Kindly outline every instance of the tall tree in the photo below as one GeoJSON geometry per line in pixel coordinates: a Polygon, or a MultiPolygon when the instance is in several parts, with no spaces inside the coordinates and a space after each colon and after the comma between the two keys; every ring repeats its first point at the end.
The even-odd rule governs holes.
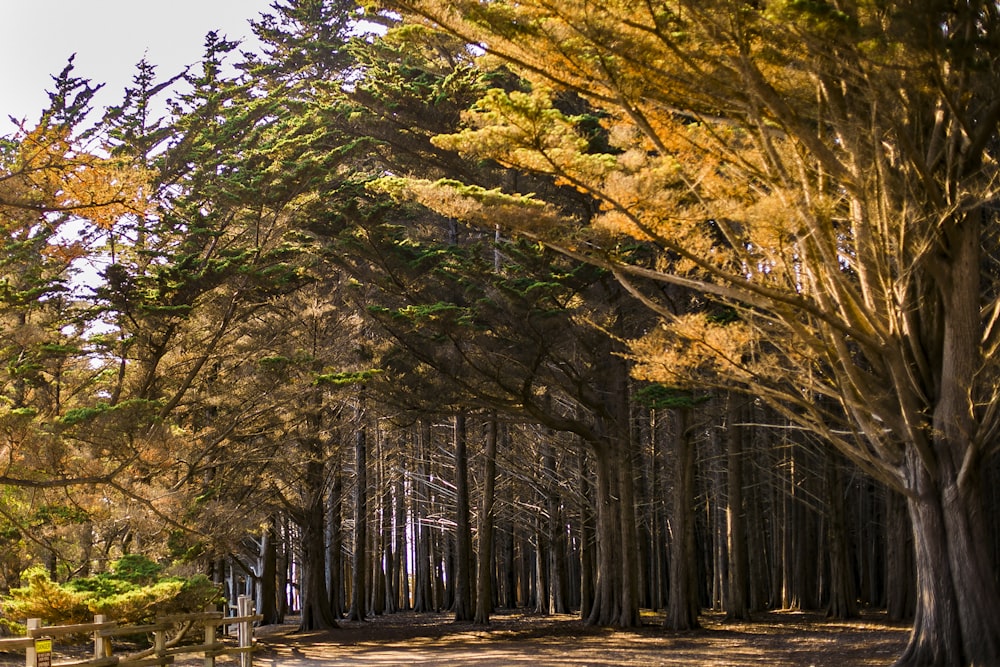
{"type": "MultiPolygon", "coordinates": [[[[609,2],[450,3],[400,0],[392,5],[422,15],[506,58],[542,85],[572,88],[602,108],[617,151],[589,155],[578,122],[553,109],[542,86],[530,95],[494,94],[480,103],[470,130],[447,144],[510,165],[549,172],[597,197],[604,209],[601,234],[584,243],[567,240],[568,220],[537,201],[514,196],[501,207],[473,201],[464,212],[491,226],[504,218],[565,251],[606,266],[668,322],[677,338],[706,350],[700,360],[748,387],[906,496],[915,539],[918,600],[914,630],[900,664],[988,664],[1000,661],[1000,597],[984,539],[980,473],[983,461],[995,453],[1000,419],[996,358],[998,276],[990,264],[998,249],[993,208],[1000,71],[1000,16],[992,2],[784,3],[676,2],[638,7],[609,2]],[[691,286],[737,310],[741,321],[724,332],[706,317],[677,319],[642,282],[647,280],[691,286]],[[659,250],[653,262],[634,262],[616,252],[615,235],[633,237],[659,250]],[[836,399],[835,410],[817,396],[836,399]]],[[[643,349],[646,377],[675,378],[676,347],[658,332],[643,349]]]]}

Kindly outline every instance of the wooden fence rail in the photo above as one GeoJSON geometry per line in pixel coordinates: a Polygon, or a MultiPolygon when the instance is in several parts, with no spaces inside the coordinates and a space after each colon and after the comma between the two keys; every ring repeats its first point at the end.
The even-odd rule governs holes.
{"type": "Polygon", "coordinates": [[[25,667],[161,667],[172,664],[177,656],[192,654],[202,654],[204,667],[215,667],[217,655],[238,654],[240,667],[252,667],[252,656],[254,648],[253,625],[263,617],[254,613],[252,598],[241,596],[238,601],[235,616],[225,617],[222,612],[211,610],[204,612],[157,617],[154,624],[123,626],[100,615],[95,616],[93,623],[57,626],[43,626],[40,619],[28,619],[26,638],[0,639],[0,651],[25,650],[25,667]],[[52,663],[52,641],[71,635],[91,635],[94,639],[92,656],[82,660],[52,663]],[[113,637],[141,635],[153,634],[153,646],[141,652],[123,655],[113,655],[113,637]],[[238,643],[235,647],[227,647],[219,641],[217,630],[219,626],[236,626],[238,643]],[[202,625],[203,637],[200,644],[180,644],[189,629],[202,625]],[[169,641],[167,634],[179,625],[182,629],[169,641]]]}

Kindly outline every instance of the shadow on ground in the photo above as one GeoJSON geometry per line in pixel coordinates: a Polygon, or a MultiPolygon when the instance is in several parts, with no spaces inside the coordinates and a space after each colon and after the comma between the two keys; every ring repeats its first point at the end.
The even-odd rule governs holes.
{"type": "Polygon", "coordinates": [[[759,666],[870,667],[891,665],[906,644],[908,626],[886,622],[882,616],[874,613],[853,622],[831,621],[814,614],[775,612],[757,615],[752,623],[724,623],[720,616],[709,614],[702,617],[703,629],[689,632],[669,632],[658,626],[662,620],[655,616],[645,616],[645,627],[629,632],[585,627],[576,617],[497,614],[488,628],[452,622],[448,614],[416,614],[408,612],[377,617],[365,623],[343,621],[340,629],[318,632],[296,633],[291,625],[260,628],[260,649],[253,660],[256,667],[423,666],[480,667],[632,667],[685,666],[728,667],[759,666]]]}

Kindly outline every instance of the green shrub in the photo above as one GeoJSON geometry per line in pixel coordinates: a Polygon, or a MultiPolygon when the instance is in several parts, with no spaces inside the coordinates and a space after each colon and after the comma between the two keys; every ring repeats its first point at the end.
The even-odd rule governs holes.
{"type": "Polygon", "coordinates": [[[68,624],[89,622],[95,614],[102,614],[122,624],[140,624],[152,622],[157,615],[202,611],[208,605],[222,602],[219,587],[201,574],[189,578],[159,577],[163,568],[142,556],[130,556],[115,562],[111,572],[72,580],[62,585],[52,582],[43,568],[32,568],[22,575],[28,585],[10,590],[10,597],[0,602],[0,608],[7,619],[18,621],[29,618],[41,618],[46,624],[68,624]]]}
{"type": "Polygon", "coordinates": [[[24,587],[10,589],[10,598],[5,599],[0,606],[8,619],[19,621],[30,618],[39,618],[48,624],[71,624],[92,621],[92,613],[87,605],[90,593],[71,590],[51,581],[46,571],[39,566],[25,571],[21,578],[28,583],[24,587]]]}

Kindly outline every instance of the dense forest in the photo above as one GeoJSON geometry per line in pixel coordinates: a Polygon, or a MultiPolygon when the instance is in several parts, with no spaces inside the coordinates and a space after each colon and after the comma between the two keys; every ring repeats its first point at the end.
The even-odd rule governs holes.
{"type": "Polygon", "coordinates": [[[589,624],[628,628],[641,624],[640,609],[664,610],[666,630],[695,629],[703,609],[744,621],[768,609],[822,610],[839,619],[873,608],[914,625],[901,665],[1000,664],[1000,364],[1000,237],[996,234],[1000,104],[1000,8],[993,2],[692,2],[393,0],[364,8],[349,0],[279,0],[251,23],[262,47],[252,51],[210,32],[198,67],[165,75],[143,60],[117,106],[92,108],[97,85],[68,65],[52,81],[47,110],[0,141],[0,600],[40,569],[52,583],[98,575],[126,556],[141,556],[176,574],[209,576],[231,597],[251,594],[268,624],[296,614],[305,630],[402,610],[449,610],[457,620],[486,624],[501,607],[577,614],[589,624]]]}

